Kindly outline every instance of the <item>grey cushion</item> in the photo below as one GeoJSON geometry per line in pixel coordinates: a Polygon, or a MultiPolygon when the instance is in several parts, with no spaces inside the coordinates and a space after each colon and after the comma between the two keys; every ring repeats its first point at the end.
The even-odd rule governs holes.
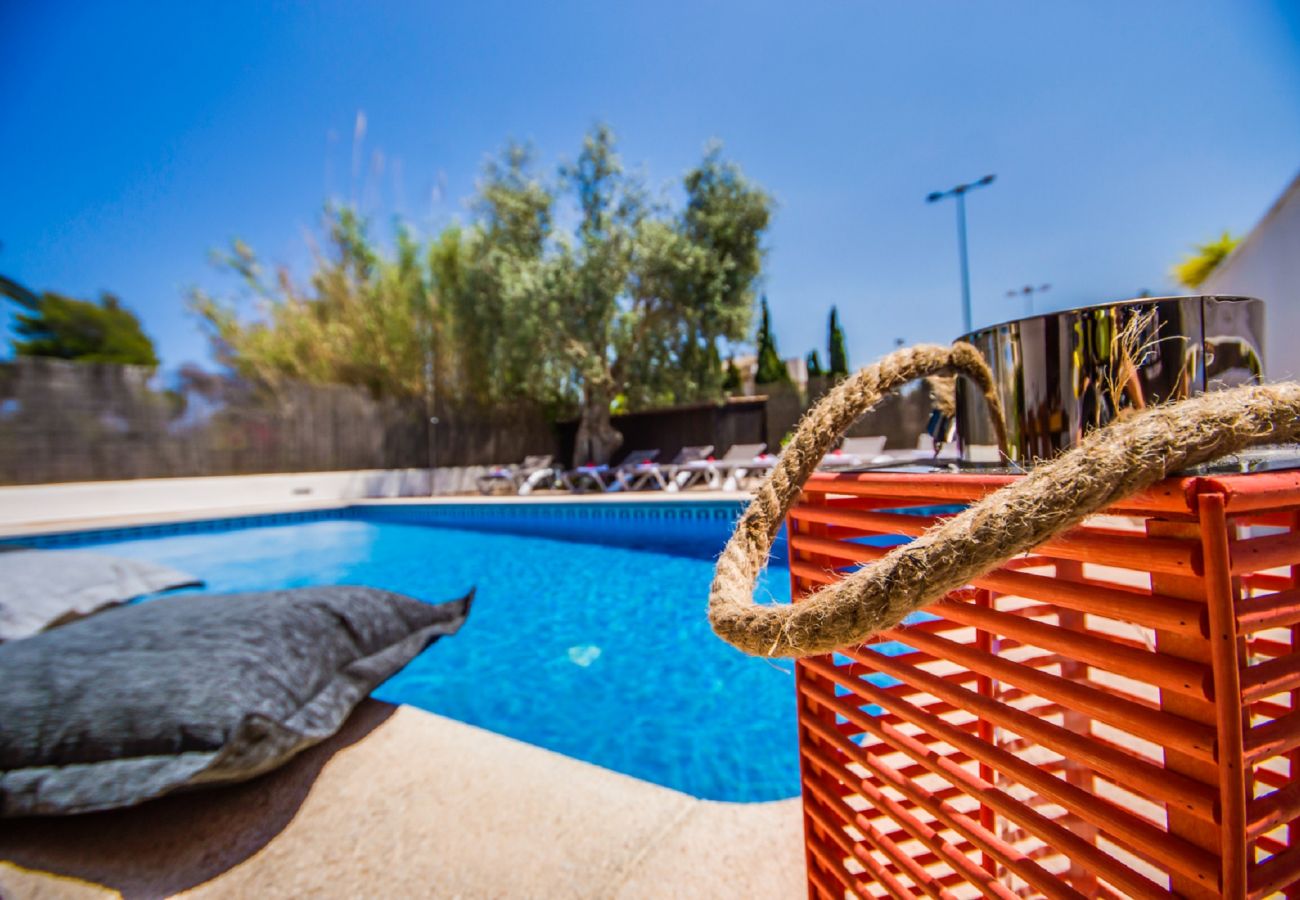
{"type": "Polygon", "coordinates": [[[180,587],[201,585],[201,581],[191,575],[166,566],[144,561],[118,558],[93,553],[21,549],[0,553],[0,641],[8,641],[31,636],[41,631],[91,614],[106,607],[151,594],[180,587]]]}
{"type": "Polygon", "coordinates": [[[219,596],[174,596],[112,610],[0,648],[0,816],[77,813],[126,806],[182,789],[247,779],[279,766],[300,751],[334,733],[361,699],[438,637],[454,633],[467,616],[473,593],[450,603],[429,604],[394,593],[362,587],[321,587],[219,596]]]}

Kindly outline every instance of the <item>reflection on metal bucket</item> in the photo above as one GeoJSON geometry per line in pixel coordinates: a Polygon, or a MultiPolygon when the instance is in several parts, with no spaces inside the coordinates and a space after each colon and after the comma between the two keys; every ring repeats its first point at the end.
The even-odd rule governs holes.
{"type": "MultiPolygon", "coordinates": [[[[1263,378],[1264,303],[1252,298],[1208,297],[1147,298],[1040,315],[983,329],[961,338],[975,346],[989,363],[1006,417],[1010,463],[1023,464],[1051,457],[1077,443],[1085,432],[1107,424],[1127,409],[1137,409],[1263,378]]],[[[966,378],[957,379],[957,439],[965,462],[988,461],[996,443],[985,400],[966,378]]]]}

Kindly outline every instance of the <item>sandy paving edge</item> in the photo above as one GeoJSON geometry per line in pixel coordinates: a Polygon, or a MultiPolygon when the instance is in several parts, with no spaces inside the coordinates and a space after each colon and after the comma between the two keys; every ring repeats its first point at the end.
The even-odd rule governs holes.
{"type": "Polygon", "coordinates": [[[672,897],[705,896],[794,897],[804,893],[802,827],[798,799],[750,805],[708,802],[433,714],[366,700],[337,736],[269,776],[229,788],[161,799],[135,809],[63,819],[5,821],[0,826],[0,896],[8,898],[165,897],[431,896],[464,897],[672,897]]]}

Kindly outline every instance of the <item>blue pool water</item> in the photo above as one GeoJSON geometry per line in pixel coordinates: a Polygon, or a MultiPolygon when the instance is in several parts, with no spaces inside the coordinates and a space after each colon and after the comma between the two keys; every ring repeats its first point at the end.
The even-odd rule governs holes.
{"type": "MultiPolygon", "coordinates": [[[[713,558],[726,538],[726,522],[706,524],[689,547],[630,537],[615,545],[385,520],[383,514],[359,515],[183,534],[96,540],[90,550],[165,563],[200,576],[211,593],[329,584],[365,584],[436,602],[462,595],[472,585],[479,589],[472,615],[460,634],[435,644],[373,694],[382,701],[409,704],[703,798],[760,802],[799,794],[792,664],[748,658],[717,639],[708,628],[705,611],[713,558]]],[[[789,601],[788,569],[772,567],[761,590],[771,599],[789,601]]],[[[656,529],[680,535],[687,526],[661,521],[637,526],[642,537],[656,529]]],[[[592,525],[607,536],[618,528],[592,525]]]]}

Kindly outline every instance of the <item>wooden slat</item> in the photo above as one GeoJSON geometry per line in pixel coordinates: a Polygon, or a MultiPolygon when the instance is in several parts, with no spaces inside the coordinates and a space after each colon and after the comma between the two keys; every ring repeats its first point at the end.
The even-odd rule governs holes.
{"type": "MultiPolygon", "coordinates": [[[[1093,797],[1058,779],[1043,777],[1026,764],[1019,764],[1005,750],[983,754],[993,757],[1000,756],[998,770],[1013,775],[1013,780],[1036,791],[1053,802],[1061,805],[1083,820],[1097,825],[1111,834],[1112,838],[1153,863],[1209,884],[1216,882],[1216,871],[1209,856],[1183,841],[1165,833],[1127,813],[1110,803],[1093,797]]],[[[1104,864],[1101,857],[1090,861],[1097,868],[1096,874],[1134,889],[1130,871],[1114,863],[1104,864]]],[[[1039,821],[1028,826],[1037,837],[1044,838],[1043,822],[1048,821],[1040,817],[1039,821]]],[[[1073,853],[1080,858],[1098,855],[1076,844],[1073,853]]],[[[991,802],[995,790],[991,786],[981,797],[991,802]]]]}
{"type": "MultiPolygon", "coordinates": [[[[1048,601],[1060,606],[1189,636],[1203,636],[1205,630],[1203,605],[1184,600],[1152,594],[1148,591],[1086,579],[1070,582],[1034,574],[998,569],[972,580],[972,584],[1001,594],[1048,601]]],[[[822,585],[834,583],[843,576],[837,571],[806,562],[791,560],[791,572],[813,584],[822,585]]],[[[864,548],[862,561],[871,561],[885,555],[879,548],[864,548]]]]}
{"type": "MultiPolygon", "coordinates": [[[[955,783],[960,783],[1004,816],[1041,840],[1106,873],[1106,877],[1127,890],[1134,896],[1156,897],[1164,895],[1148,879],[1117,864],[1101,851],[1029,806],[1020,802],[967,770],[949,765],[943,760],[934,758],[915,740],[890,727],[863,719],[862,726],[877,734],[888,744],[901,750],[931,770],[955,783]]],[[[926,727],[926,717],[905,701],[895,701],[900,714],[926,727]]],[[[804,660],[801,664],[822,665],[820,660],[804,660]]],[[[874,686],[863,684],[863,691],[874,694],[874,686]]],[[[943,727],[932,723],[929,727],[941,732],[943,727]]],[[[862,717],[861,713],[853,711],[852,715],[862,717]]]]}
{"type": "Polygon", "coordinates": [[[1300,473],[1293,471],[1282,471],[1237,475],[1203,476],[1189,481],[1184,489],[1192,493],[1211,492],[1222,494],[1225,498],[1226,509],[1229,514],[1265,510],[1280,510],[1300,506],[1300,473]]]}
{"type": "Polygon", "coordinates": [[[1018,639],[1028,644],[1067,654],[1079,661],[1209,702],[1212,696],[1212,673],[1208,666],[1162,655],[1085,633],[1053,624],[1042,623],[963,602],[944,600],[929,607],[928,611],[960,623],[1018,639]]]}
{"type": "MultiPolygon", "coordinates": [[[[935,636],[894,629],[885,636],[912,644],[933,654],[1026,690],[1129,732],[1134,735],[1212,762],[1215,751],[1215,732],[1213,727],[1156,710],[1120,696],[1113,690],[1108,691],[1039,671],[1028,666],[981,652],[977,649],[935,636]]],[[[856,652],[850,651],[847,655],[862,659],[856,652]]]]}
{"type": "Polygon", "coordinates": [[[1255,763],[1266,758],[1280,755],[1300,747],[1300,712],[1251,727],[1246,733],[1244,742],[1247,762],[1255,763]]]}
{"type": "MultiPolygon", "coordinates": [[[[1065,854],[1071,867],[1061,873],[1077,889],[1097,895],[1159,895],[1143,865],[1108,856],[1093,842],[1111,840],[1171,875],[1174,892],[1262,896],[1288,886],[1287,896],[1299,897],[1300,856],[1290,835],[1300,824],[1300,708],[1300,587],[1300,472],[1170,479],[1106,512],[1147,518],[1134,532],[1098,517],[973,581],[929,608],[937,617],[878,636],[906,648],[894,657],[864,646],[843,648],[851,663],[836,667],[830,657],[798,663],[816,676],[801,684],[801,704],[843,717],[843,728],[821,722],[807,752],[845,756],[907,754],[911,762],[897,765],[899,803],[939,830],[905,789],[916,778],[932,790],[930,802],[949,804],[1006,839],[1065,854]],[[1014,798],[1023,790],[1066,812],[1055,823],[1014,798]],[[1237,538],[1242,525],[1290,526],[1288,533],[1237,538]],[[1125,571],[1085,578],[1079,562],[1125,571]],[[1116,623],[1131,623],[1155,638],[1112,632],[1116,623]],[[883,689],[863,679],[877,671],[899,682],[883,689]],[[847,687],[853,694],[835,698],[831,685],[847,687]],[[1052,843],[1052,828],[1068,828],[1060,842],[1052,843]],[[1113,790],[1143,799],[1127,805],[1113,790]],[[1130,573],[1150,573],[1152,589],[1130,573]],[[999,727],[1016,737],[998,744],[999,727]],[[1237,722],[1237,738],[1223,729],[1237,722]]],[[[969,505],[1018,477],[870,472],[814,475],[791,516],[792,578],[809,593],[883,557],[893,549],[858,542],[874,535],[917,536],[947,517],[910,514],[923,505],[969,505]]],[[[928,890],[960,890],[962,874],[943,868],[928,890]]],[[[888,836],[890,817],[876,808],[857,815],[888,836]]],[[[933,868],[942,858],[928,851],[909,863],[933,868]]],[[[910,878],[893,859],[885,867],[906,883],[910,878]]],[[[963,836],[964,854],[979,855],[963,836]]],[[[839,774],[852,783],[857,767],[839,774]]]]}
{"type": "MultiPolygon", "coordinates": [[[[970,503],[1016,480],[1020,476],[998,475],[929,473],[914,475],[895,473],[814,473],[803,488],[806,494],[831,493],[867,497],[877,500],[898,500],[900,506],[913,502],[934,505],[946,503],[970,503]]],[[[1110,510],[1123,513],[1189,515],[1191,511],[1188,490],[1194,487],[1195,479],[1169,479],[1116,503],[1110,510]]],[[[1239,501],[1243,510],[1252,508],[1244,498],[1239,501]]]]}
{"type": "MultiPolygon", "coordinates": [[[[867,880],[861,875],[851,873],[840,859],[819,841],[809,840],[808,849],[815,862],[808,867],[809,878],[824,895],[835,900],[842,900],[845,892],[862,899],[872,896],[866,888],[867,880]],[[838,887],[827,883],[826,870],[837,880],[838,887]]],[[[876,881],[896,900],[914,900],[915,895],[894,878],[887,881],[876,881]]],[[[833,833],[819,828],[828,840],[834,841],[833,833]]],[[[810,814],[810,818],[815,818],[815,814],[810,814]]]]}
{"type": "MultiPolygon", "coordinates": [[[[899,777],[873,755],[846,741],[838,747],[839,751],[871,771],[875,776],[936,818],[946,827],[957,831],[979,848],[994,855],[1004,864],[1049,896],[1063,898],[1080,896],[1066,885],[1052,882],[1051,876],[969,817],[944,803],[930,798],[927,791],[899,777]]],[[[963,871],[972,884],[987,896],[1016,900],[1016,895],[989,873],[980,871],[964,854],[956,853],[935,831],[901,809],[893,816],[897,822],[909,822],[908,830],[951,864],[963,871]]],[[[856,785],[871,802],[890,809],[899,808],[897,803],[872,783],[853,774],[822,752],[810,747],[808,751],[814,764],[856,785]]]]}
{"type": "MultiPolygon", "coordinates": [[[[942,884],[907,854],[900,849],[895,841],[875,827],[869,817],[860,811],[854,810],[840,799],[828,796],[816,781],[810,785],[827,805],[834,807],[842,821],[852,824],[863,836],[865,841],[887,858],[919,888],[933,898],[952,898],[952,894],[944,889],[942,884]]],[[[914,832],[898,819],[890,818],[893,823],[900,825],[907,838],[917,840],[931,848],[931,852],[938,852],[944,847],[942,839],[931,827],[917,826],[914,832]]],[[[854,856],[868,868],[872,868],[870,855],[859,850],[845,837],[842,845],[848,854],[854,856]]],[[[819,751],[810,749],[814,764],[818,764],[818,757],[825,758],[819,751]]],[[[823,769],[833,777],[839,777],[837,769],[823,769]]]]}
{"type": "MultiPolygon", "coordinates": [[[[1075,560],[1147,571],[1159,570],[1179,574],[1201,572],[1200,550],[1195,542],[1172,539],[1148,538],[1140,533],[1115,529],[1082,526],[1070,530],[1037,546],[1033,552],[1044,559],[1055,558],[1075,560]]],[[[873,535],[897,535],[916,537],[950,516],[908,515],[888,512],[804,506],[791,510],[790,517],[796,520],[843,527],[849,530],[847,534],[833,533],[835,537],[859,537],[873,535]]]]}
{"type": "Polygon", "coordinates": [[[846,856],[853,858],[869,872],[875,880],[894,896],[912,896],[912,892],[905,886],[884,866],[874,859],[867,849],[849,839],[838,823],[853,822],[863,837],[863,841],[876,849],[907,873],[914,885],[936,900],[951,900],[954,895],[944,889],[924,869],[910,863],[907,855],[901,852],[895,843],[837,798],[831,796],[816,779],[808,783],[815,796],[833,812],[839,821],[833,820],[815,804],[809,804],[809,813],[830,839],[837,844],[846,856]]]}
{"type": "Polygon", "coordinates": [[[1242,660],[1239,656],[1242,642],[1238,638],[1234,605],[1234,588],[1230,572],[1230,552],[1224,495],[1216,493],[1200,493],[1197,498],[1206,571],[1204,580],[1213,664],[1215,694],[1221,701],[1215,705],[1221,817],[1218,839],[1221,871],[1219,889],[1226,896],[1240,896],[1247,890],[1248,868],[1247,822],[1248,816],[1248,784],[1243,750],[1244,712],[1240,699],[1242,695],[1242,660]]]}
{"type": "MultiPolygon", "coordinates": [[[[1091,735],[1077,733],[1047,721],[1042,710],[1023,711],[967,689],[945,684],[929,674],[909,669],[895,658],[858,654],[866,670],[875,667],[894,676],[914,680],[918,687],[952,702],[1027,739],[1032,740],[1068,759],[1088,766],[1128,789],[1158,801],[1170,803],[1209,821],[1214,821],[1217,795],[1213,788],[1188,777],[1172,773],[1128,751],[1113,747],[1091,735]]],[[[834,675],[818,663],[814,668],[869,700],[879,688],[872,686],[870,692],[857,677],[851,682],[844,680],[857,673],[838,666],[834,675]]]]}
{"type": "Polygon", "coordinates": [[[1241,675],[1242,701],[1248,703],[1300,687],[1300,656],[1289,655],[1275,658],[1246,667],[1241,675]]]}
{"type": "Polygon", "coordinates": [[[1238,574],[1271,569],[1300,563],[1300,534],[1287,533],[1232,541],[1229,542],[1232,574],[1238,574]]]}
{"type": "Polygon", "coordinates": [[[1236,605],[1238,628],[1243,632],[1252,633],[1274,628],[1287,627],[1300,623],[1300,590],[1290,589],[1267,595],[1239,600],[1236,605]]]}
{"type": "Polygon", "coordinates": [[[1300,872],[1300,846],[1296,846],[1279,853],[1271,858],[1250,868],[1248,878],[1248,898],[1260,898],[1269,897],[1281,889],[1295,883],[1297,872],[1300,872]]]}
{"type": "Polygon", "coordinates": [[[1285,786],[1266,795],[1251,801],[1248,808],[1248,838],[1254,839],[1280,825],[1286,824],[1300,817],[1300,781],[1290,781],[1285,786]]]}

